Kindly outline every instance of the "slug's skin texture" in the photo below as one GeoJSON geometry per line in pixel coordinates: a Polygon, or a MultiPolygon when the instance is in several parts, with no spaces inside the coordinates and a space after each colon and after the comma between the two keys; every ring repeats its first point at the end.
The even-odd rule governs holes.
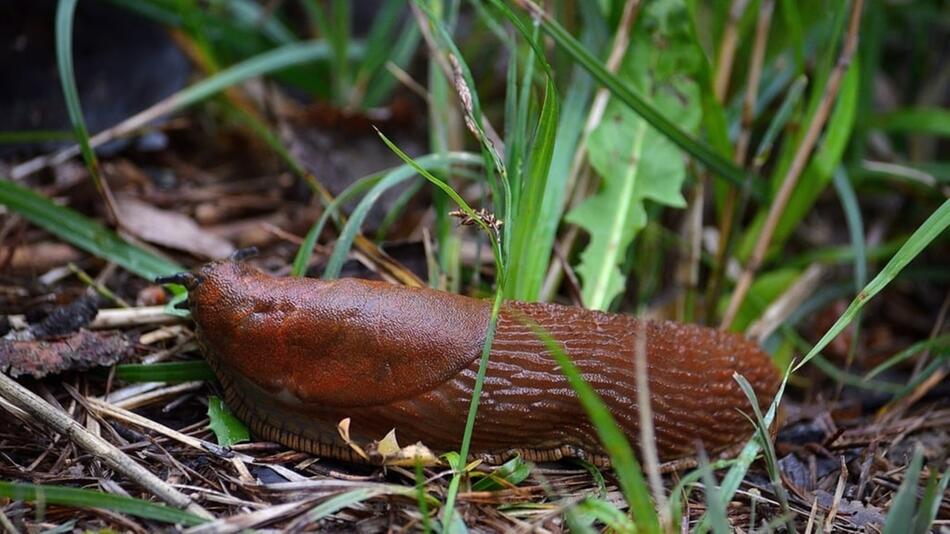
{"type": "MultiPolygon", "coordinates": [[[[459,448],[491,311],[489,302],[429,289],[416,289],[357,279],[326,281],[302,278],[273,278],[247,264],[229,261],[206,264],[189,280],[189,302],[202,350],[222,383],[229,406],[260,436],[306,452],[353,461],[361,460],[339,437],[337,423],[350,417],[350,435],[358,444],[378,439],[394,428],[401,443],[420,441],[438,453],[459,448]]],[[[710,453],[725,451],[750,436],[753,428],[742,413],[752,411],[732,374],[741,373],[752,385],[763,408],[771,402],[779,383],[779,375],[766,355],[751,342],[733,333],[664,321],[643,321],[627,316],[549,304],[512,302],[501,308],[472,440],[473,455],[494,464],[518,453],[535,462],[577,456],[605,466],[608,460],[582,406],[545,346],[523,320],[527,316],[558,341],[605,403],[631,442],[640,440],[634,356],[637,336],[645,332],[649,387],[659,456],[666,461],[691,456],[699,442],[710,453]]]]}

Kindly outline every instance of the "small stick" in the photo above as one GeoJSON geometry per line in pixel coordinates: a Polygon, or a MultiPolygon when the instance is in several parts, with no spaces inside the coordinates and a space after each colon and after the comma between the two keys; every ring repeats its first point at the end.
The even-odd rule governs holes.
{"type": "Polygon", "coordinates": [[[73,442],[154,495],[171,505],[182,509],[204,518],[214,518],[208,511],[143,467],[115,446],[85,429],[82,425],[61,411],[56,409],[34,393],[3,373],[0,373],[0,395],[57,432],[66,436],[73,442]]]}
{"type": "Polygon", "coordinates": [[[717,70],[714,82],[714,92],[718,101],[723,102],[727,91],[739,38],[738,26],[743,14],[748,6],[749,0],[734,0],[730,8],[728,21],[721,40],[717,60],[717,70]]]}

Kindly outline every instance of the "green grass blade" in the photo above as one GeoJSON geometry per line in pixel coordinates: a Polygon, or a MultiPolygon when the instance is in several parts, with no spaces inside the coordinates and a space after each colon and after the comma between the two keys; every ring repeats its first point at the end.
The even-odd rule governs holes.
{"type": "MultiPolygon", "coordinates": [[[[356,207],[341,232],[323,273],[323,278],[330,279],[338,277],[352,244],[372,206],[385,190],[414,177],[417,173],[422,174],[440,188],[446,188],[451,192],[450,197],[464,203],[460,196],[453,190],[426,170],[428,168],[441,168],[451,163],[460,164],[481,164],[482,159],[469,153],[461,152],[450,153],[443,156],[436,154],[426,156],[413,160],[403,153],[381,134],[386,143],[400,155],[408,163],[389,171],[378,181],[356,207]]],[[[470,217],[475,215],[469,206],[466,212],[470,217]]]]}
{"type": "Polygon", "coordinates": [[[631,508],[637,527],[645,532],[659,532],[660,528],[657,514],[650,497],[650,493],[639,463],[636,458],[630,445],[613,416],[598,394],[584,379],[581,373],[559,343],[546,331],[527,317],[521,318],[545,344],[549,353],[557,362],[562,372],[567,379],[596,430],[599,438],[609,456],[623,494],[631,508]]]}
{"type": "Polygon", "coordinates": [[[929,480],[923,496],[918,507],[913,532],[915,534],[927,534],[936,520],[945,492],[950,481],[950,468],[943,473],[938,482],[936,477],[932,475],[929,480]]]}
{"type": "Polygon", "coordinates": [[[77,508],[99,508],[166,523],[188,526],[200,525],[208,520],[185,511],[135,498],[92,490],[58,486],[52,486],[0,481],[0,496],[14,500],[34,502],[40,501],[51,504],[77,508]]]}
{"type": "Polygon", "coordinates": [[[932,339],[924,340],[916,343],[892,356],[868,372],[863,376],[863,380],[869,380],[875,377],[884,371],[900,363],[909,359],[915,355],[926,350],[930,350],[939,354],[944,353],[950,353],[950,332],[936,337],[932,339]]]}
{"type": "MultiPolygon", "coordinates": [[[[705,453],[701,451],[700,456],[700,465],[699,469],[705,488],[705,496],[707,508],[705,517],[707,518],[713,532],[717,534],[728,534],[732,532],[726,513],[727,505],[721,497],[721,492],[711,468],[705,453]]],[[[702,531],[701,528],[696,531],[702,531]]]]}
{"type": "Polygon", "coordinates": [[[753,163],[754,167],[759,168],[764,165],[771,152],[775,141],[779,134],[785,127],[792,115],[792,113],[797,107],[809,80],[803,75],[797,78],[792,84],[781,104],[778,110],[770,122],[760,142],[753,158],[753,163]]]}
{"type": "Polygon", "coordinates": [[[330,218],[335,217],[341,206],[373,186],[377,185],[382,179],[382,175],[377,174],[361,178],[352,183],[331,202],[326,206],[318,220],[310,229],[298,250],[294,260],[291,275],[299,277],[305,275],[311,259],[315,245],[330,218]]]}
{"type": "Polygon", "coordinates": [[[886,517],[883,534],[902,534],[908,532],[907,528],[914,524],[914,519],[917,500],[918,482],[922,466],[923,454],[921,448],[916,448],[912,459],[905,472],[904,479],[892,500],[890,508],[886,517]]]}
{"type": "Polygon", "coordinates": [[[783,516],[788,518],[788,524],[789,532],[795,532],[795,527],[790,510],[787,492],[784,486],[776,452],[769,431],[760,408],[758,399],[752,386],[744,376],[735,373],[733,377],[737,382],[749,401],[754,415],[752,422],[755,428],[755,432],[763,451],[766,467],[774,491],[778,498],[783,516]]]}
{"type": "Polygon", "coordinates": [[[24,130],[22,131],[4,131],[0,132],[0,145],[11,144],[26,144],[41,143],[61,141],[68,141],[76,139],[75,132],[70,131],[50,130],[24,130]]]}
{"type": "Polygon", "coordinates": [[[852,321],[865,304],[892,281],[908,263],[914,259],[926,246],[950,226],[950,200],[946,200],[913,234],[876,277],[870,281],[851,303],[845,311],[800,363],[796,364],[795,371],[799,369],[824,348],[852,321]]]}
{"type": "Polygon", "coordinates": [[[278,44],[288,44],[298,40],[295,34],[276,17],[273,12],[268,12],[264,6],[249,0],[229,0],[222,4],[235,20],[241,25],[252,29],[278,44]]]}
{"type": "Polygon", "coordinates": [[[203,360],[155,363],[145,364],[123,364],[115,366],[115,377],[127,382],[160,382],[177,383],[195,381],[211,381],[215,379],[215,375],[209,365],[203,360]]]}
{"type": "Polygon", "coordinates": [[[173,274],[184,270],[181,266],[137,247],[123,240],[115,233],[96,222],[68,208],[59,206],[42,196],[9,180],[0,179],[0,203],[21,215],[32,223],[46,230],[67,242],[100,258],[116,263],[127,270],[151,281],[158,276],[173,274]]]}
{"type": "Polygon", "coordinates": [[[724,157],[711,147],[693,138],[668,119],[655,107],[640,94],[632,89],[618,77],[610,73],[590,52],[559,24],[528,0],[517,0],[519,5],[541,20],[542,27],[566,53],[582,66],[617,98],[687,153],[709,169],[738,187],[742,187],[746,179],[746,172],[724,157]]]}
{"type": "Polygon", "coordinates": [[[541,112],[528,161],[528,172],[516,213],[509,222],[513,225],[510,253],[510,269],[506,292],[508,298],[526,301],[536,300],[542,286],[550,254],[550,246],[545,247],[537,238],[542,218],[558,217],[558,213],[546,214],[541,211],[553,156],[557,131],[559,107],[557,92],[552,79],[548,78],[541,112]]]}
{"type": "Polygon", "coordinates": [[[101,195],[104,191],[97,158],[89,140],[89,136],[84,120],[76,83],[73,63],[72,50],[73,18],[78,0],[60,0],[57,5],[55,25],[56,51],[57,67],[70,121],[84,161],[101,195]]]}
{"type": "Polygon", "coordinates": [[[883,114],[872,116],[869,126],[891,132],[903,132],[923,134],[929,134],[941,137],[950,137],[950,110],[942,108],[917,107],[919,108],[905,108],[883,114]]]}
{"type": "MultiPolygon", "coordinates": [[[[753,435],[733,462],[731,467],[722,481],[720,488],[720,505],[726,507],[737,491],[749,468],[761,450],[758,438],[753,435]]],[[[792,370],[790,366],[785,372],[781,383],[776,395],[762,419],[764,427],[769,428],[775,419],[787,383],[792,370]]],[[[708,527],[709,517],[705,516],[697,528],[697,532],[708,527]]]]}
{"type": "MultiPolygon", "coordinates": [[[[234,65],[192,85],[173,96],[173,109],[182,109],[212,96],[228,88],[253,78],[276,72],[291,66],[329,59],[331,55],[331,49],[327,42],[322,40],[315,40],[286,45],[257,55],[234,65]]],[[[358,58],[363,56],[363,46],[359,43],[351,43],[347,50],[350,58],[358,58]]]]}
{"type": "Polygon", "coordinates": [[[484,477],[475,482],[472,486],[472,491],[492,491],[506,488],[512,485],[517,485],[526,479],[530,474],[533,467],[532,464],[526,463],[520,456],[516,456],[489,473],[484,477]]]}

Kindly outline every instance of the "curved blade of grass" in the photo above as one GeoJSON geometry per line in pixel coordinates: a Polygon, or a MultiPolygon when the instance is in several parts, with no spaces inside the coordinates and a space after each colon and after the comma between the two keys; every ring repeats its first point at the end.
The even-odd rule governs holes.
{"type": "Polygon", "coordinates": [[[97,188],[102,196],[106,195],[100,172],[97,158],[91,146],[80,103],[73,65],[72,49],[73,17],[78,0],[60,0],[57,5],[55,29],[57,68],[69,118],[84,161],[97,188]]]}
{"type": "MultiPolygon", "coordinates": [[[[498,236],[494,231],[465,201],[452,187],[433,175],[425,168],[402,151],[383,134],[377,130],[378,134],[387,146],[408,165],[451,198],[464,213],[478,224],[488,235],[493,247],[496,270],[496,290],[484,345],[473,390],[459,453],[459,458],[463,461],[468,457],[475,419],[486,372],[491,347],[502,301],[506,275],[505,263],[502,257],[498,236]]],[[[443,523],[453,530],[461,519],[456,516],[454,523],[452,518],[456,498],[463,471],[455,469],[446,497],[444,508],[443,523]]]]}
{"type": "Polygon", "coordinates": [[[312,257],[313,250],[319,237],[330,218],[335,216],[342,205],[380,182],[383,176],[377,174],[361,178],[348,186],[345,190],[326,206],[323,212],[317,221],[309,230],[295,257],[291,275],[299,277],[305,275],[308,266],[312,257]]]}
{"type": "MultiPolygon", "coordinates": [[[[717,534],[728,534],[732,532],[727,516],[727,503],[724,503],[721,497],[721,491],[718,485],[705,452],[701,450],[699,453],[699,460],[700,464],[699,468],[705,489],[706,510],[705,517],[710,525],[713,532],[717,534]]],[[[696,530],[702,532],[702,527],[696,530]]]]}
{"type": "Polygon", "coordinates": [[[558,342],[546,331],[527,317],[521,318],[545,345],[567,379],[596,430],[599,438],[609,456],[623,494],[631,508],[636,526],[646,532],[659,532],[660,528],[657,514],[650,497],[650,493],[639,464],[629,443],[607,407],[597,393],[584,379],[580,372],[558,342]]]}
{"type": "MultiPolygon", "coordinates": [[[[761,450],[757,436],[752,436],[735,459],[732,466],[723,479],[720,488],[720,505],[726,507],[737,491],[749,468],[761,450]]],[[[789,366],[784,373],[782,381],[776,395],[762,419],[763,424],[766,428],[770,427],[775,419],[784,391],[793,367],[789,366]]],[[[709,518],[706,514],[697,527],[697,531],[702,531],[708,527],[709,518]]]]}
{"type": "Polygon", "coordinates": [[[196,381],[211,381],[215,379],[215,375],[209,365],[203,360],[155,363],[145,364],[121,364],[115,366],[115,377],[128,382],[159,382],[176,383],[196,381]]]}
{"type": "MultiPolygon", "coordinates": [[[[742,188],[746,182],[746,172],[724,157],[711,147],[693,138],[668,119],[654,106],[641,95],[631,89],[621,80],[612,74],[571,35],[545,12],[529,0],[516,0],[516,4],[539,19],[543,28],[565,52],[577,62],[616,97],[679,147],[705,166],[737,187],[742,188]]],[[[760,182],[752,179],[753,184],[760,182]]]]}
{"type": "Polygon", "coordinates": [[[744,376],[734,372],[733,377],[737,382],[749,401],[755,418],[751,421],[754,425],[756,433],[763,451],[767,470],[775,493],[781,506],[782,514],[788,521],[789,532],[795,532],[795,527],[789,507],[788,497],[782,479],[775,448],[769,433],[769,427],[765,423],[756,394],[752,386],[744,376]]]}
{"type": "Polygon", "coordinates": [[[867,302],[891,282],[908,263],[912,260],[934,239],[950,226],[950,200],[946,200],[914,233],[874,279],[865,286],[840,317],[805,357],[796,366],[794,370],[798,370],[814,356],[827,346],[854,318],[867,302]]]}
{"type": "MultiPolygon", "coordinates": [[[[406,163],[387,172],[372,188],[356,207],[342,230],[324,271],[323,278],[330,279],[338,277],[354,240],[371,208],[384,191],[406,180],[413,178],[418,172],[441,188],[448,188],[460,202],[465,203],[453,190],[426,170],[428,168],[442,168],[449,164],[480,164],[482,159],[468,152],[454,152],[443,155],[435,154],[421,157],[416,160],[412,160],[380,133],[385,143],[401,157],[406,163]]],[[[470,217],[478,218],[466,203],[463,208],[470,217]]],[[[295,271],[298,263],[295,259],[295,271]]],[[[312,236],[308,232],[308,239],[312,236]]],[[[331,212],[328,206],[327,212],[331,212]]]]}
{"type": "MultiPolygon", "coordinates": [[[[222,70],[170,96],[112,128],[93,136],[88,142],[94,148],[120,135],[127,134],[162,116],[188,107],[249,79],[276,72],[295,65],[328,59],[331,51],[328,44],[320,39],[286,45],[257,55],[222,70]]],[[[25,176],[46,164],[37,160],[31,160],[15,168],[13,174],[15,178],[25,176]]],[[[61,151],[54,157],[54,162],[60,162],[79,153],[79,146],[72,146],[61,151]]],[[[348,50],[352,57],[357,58],[362,56],[363,50],[361,43],[352,43],[348,50]]]]}
{"type": "Polygon", "coordinates": [[[218,445],[225,447],[230,447],[237,443],[250,441],[250,433],[248,428],[242,421],[238,420],[219,397],[211,395],[209,398],[207,414],[209,418],[209,426],[216,436],[218,445]]]}
{"type": "Polygon", "coordinates": [[[869,380],[875,377],[884,371],[900,363],[909,359],[915,355],[926,350],[932,350],[938,353],[950,353],[950,333],[930,339],[921,341],[916,343],[892,356],[868,372],[863,376],[863,380],[869,380]]]}
{"type": "Polygon", "coordinates": [[[40,501],[50,504],[79,508],[100,508],[166,523],[192,526],[204,523],[209,520],[193,514],[167,506],[130,497],[91,490],[75,488],[0,481],[0,496],[15,500],[34,502],[40,501]]]}
{"type": "Polygon", "coordinates": [[[158,276],[175,274],[184,270],[180,265],[137,247],[125,241],[109,229],[73,210],[55,204],[46,198],[9,180],[0,179],[0,204],[4,204],[34,224],[46,230],[67,242],[96,256],[115,263],[129,271],[151,281],[158,276]]]}
{"type": "Polygon", "coordinates": [[[921,448],[917,447],[905,473],[903,480],[891,503],[886,519],[883,534],[896,534],[908,532],[908,527],[914,524],[914,520],[918,487],[918,482],[922,466],[923,454],[921,448]]]}
{"type": "Polygon", "coordinates": [[[913,530],[913,534],[927,534],[934,523],[937,517],[942,501],[943,496],[950,481],[950,469],[946,469],[938,482],[936,476],[931,476],[919,505],[913,530]]]}

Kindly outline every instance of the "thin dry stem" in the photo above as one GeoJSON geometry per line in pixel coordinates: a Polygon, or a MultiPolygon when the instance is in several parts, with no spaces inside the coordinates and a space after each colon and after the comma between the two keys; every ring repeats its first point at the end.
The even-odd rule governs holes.
{"type": "Polygon", "coordinates": [[[718,53],[716,75],[714,83],[714,93],[718,101],[722,102],[727,92],[738,42],[738,26],[750,0],[733,0],[730,10],[727,24],[724,30],[718,53]]]}
{"type": "Polygon", "coordinates": [[[212,518],[211,514],[184,494],[172,487],[143,467],[115,446],[89,431],[78,422],[52,406],[34,393],[6,375],[0,372],[0,394],[12,403],[57,432],[66,436],[78,446],[104,461],[108,465],[162,500],[177,508],[181,508],[201,517],[212,518]]]}
{"type": "Polygon", "coordinates": [[[645,471],[648,479],[656,506],[660,511],[661,524],[666,531],[671,524],[671,518],[662,479],[654,429],[649,387],[646,347],[646,322],[641,320],[635,340],[635,376],[637,387],[637,398],[641,447],[645,471]]]}
{"type": "Polygon", "coordinates": [[[774,300],[755,322],[746,329],[745,335],[758,343],[762,343],[790,317],[817,289],[826,270],[820,263],[812,263],[784,293],[774,300]]]}
{"type": "MultiPolygon", "coordinates": [[[[741,127],[734,154],[734,161],[741,167],[745,165],[751,135],[751,131],[765,53],[769,28],[775,0],[765,0],[760,10],[757,20],[755,37],[752,54],[750,58],[749,72],[742,112],[741,127]]],[[[735,220],[741,217],[741,207],[736,205],[740,192],[732,186],[727,192],[723,207],[720,227],[716,262],[707,293],[706,318],[710,320],[726,271],[725,266],[729,257],[735,220]]],[[[739,202],[740,206],[745,202],[739,202]]]]}
{"type": "Polygon", "coordinates": [[[812,151],[825,124],[835,101],[844,75],[856,50],[864,0],[854,0],[845,43],[837,63],[829,77],[824,94],[802,141],[782,182],[782,186],[771,206],[752,253],[739,279],[720,327],[726,329],[730,327],[751,286],[755,274],[761,265],[778,224],[812,151]]]}

